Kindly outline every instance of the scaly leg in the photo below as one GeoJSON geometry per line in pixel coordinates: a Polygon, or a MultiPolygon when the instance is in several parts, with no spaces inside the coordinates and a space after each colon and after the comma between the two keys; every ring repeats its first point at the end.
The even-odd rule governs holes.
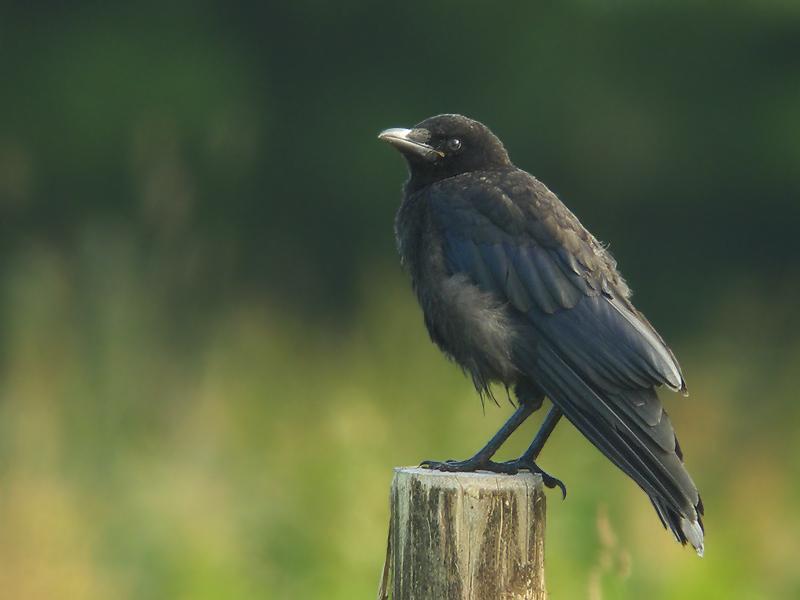
{"type": "Polygon", "coordinates": [[[517,409],[500,429],[483,448],[470,458],[462,461],[438,461],[426,460],[422,462],[420,466],[442,471],[457,472],[471,472],[479,470],[483,470],[500,472],[497,467],[504,463],[493,463],[490,459],[508,438],[541,404],[521,403],[517,409]]]}
{"type": "Polygon", "coordinates": [[[547,440],[562,416],[561,410],[557,406],[552,406],[533,441],[529,447],[522,456],[515,460],[502,463],[509,470],[505,472],[515,473],[522,469],[527,470],[533,473],[538,473],[542,476],[543,482],[549,488],[559,487],[562,492],[563,498],[566,498],[567,491],[563,482],[544,471],[537,465],[535,461],[547,440]]]}

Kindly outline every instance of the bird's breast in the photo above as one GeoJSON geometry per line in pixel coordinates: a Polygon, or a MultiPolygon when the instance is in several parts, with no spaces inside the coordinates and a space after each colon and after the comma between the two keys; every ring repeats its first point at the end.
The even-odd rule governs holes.
{"type": "Polygon", "coordinates": [[[398,247],[402,260],[412,279],[412,284],[422,310],[426,326],[433,341],[450,357],[471,374],[477,384],[485,385],[490,381],[499,381],[512,384],[517,376],[512,361],[512,347],[515,333],[507,304],[490,293],[482,290],[464,273],[452,273],[448,271],[444,257],[443,236],[438,232],[423,205],[415,206],[401,206],[396,223],[398,247]]]}

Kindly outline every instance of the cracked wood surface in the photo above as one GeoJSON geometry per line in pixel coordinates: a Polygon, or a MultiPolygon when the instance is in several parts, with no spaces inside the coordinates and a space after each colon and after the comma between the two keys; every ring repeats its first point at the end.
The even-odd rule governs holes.
{"type": "Polygon", "coordinates": [[[382,588],[386,588],[379,598],[390,588],[392,600],[541,600],[545,598],[544,566],[545,499],[540,476],[527,473],[512,476],[488,473],[446,473],[420,468],[397,468],[392,482],[389,550],[382,588]]]}

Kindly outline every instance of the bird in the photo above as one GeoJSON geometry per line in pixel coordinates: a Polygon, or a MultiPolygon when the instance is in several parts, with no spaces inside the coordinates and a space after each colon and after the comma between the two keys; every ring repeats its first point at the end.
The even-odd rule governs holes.
{"type": "Polygon", "coordinates": [[[550,434],[563,416],[647,494],[662,523],[682,545],[690,544],[701,557],[704,551],[703,502],[687,468],[672,424],[656,391],[662,387],[688,396],[686,383],[676,357],[650,322],[633,306],[630,289],[611,254],[544,183],[512,163],[502,141],[483,123],[458,114],[442,114],[424,120],[411,128],[389,128],[377,136],[403,154],[409,173],[393,226],[401,263],[408,273],[431,340],[471,378],[481,398],[492,395],[492,383],[513,391],[516,402],[513,414],[483,448],[467,460],[423,461],[421,467],[452,472],[488,471],[511,474],[524,470],[540,474],[547,488],[560,488],[565,499],[567,486],[535,463],[550,434]],[[518,459],[501,462],[491,460],[502,444],[532,414],[542,407],[545,397],[552,404],[531,444],[518,459]]]}

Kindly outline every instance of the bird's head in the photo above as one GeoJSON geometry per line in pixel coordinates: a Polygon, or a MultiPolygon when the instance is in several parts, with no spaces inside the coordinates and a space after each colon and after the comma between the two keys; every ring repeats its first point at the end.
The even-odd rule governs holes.
{"type": "Polygon", "coordinates": [[[460,115],[444,114],[425,119],[410,129],[396,128],[388,129],[380,133],[378,137],[394,146],[407,159],[412,181],[419,186],[464,173],[507,166],[511,164],[507,153],[502,143],[486,126],[479,122],[460,115]]]}

